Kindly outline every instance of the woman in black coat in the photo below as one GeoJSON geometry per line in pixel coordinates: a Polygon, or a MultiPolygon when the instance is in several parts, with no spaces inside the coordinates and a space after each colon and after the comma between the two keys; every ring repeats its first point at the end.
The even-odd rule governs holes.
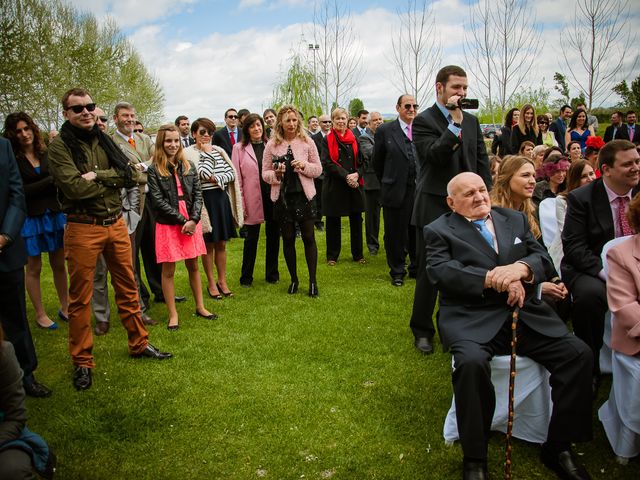
{"type": "Polygon", "coordinates": [[[491,150],[493,154],[497,154],[500,158],[513,153],[511,150],[511,135],[512,129],[517,123],[519,118],[520,112],[518,108],[513,108],[507,112],[504,123],[499,135],[495,135],[493,140],[491,150]]]}
{"type": "Polygon", "coordinates": [[[511,134],[511,151],[514,155],[518,153],[523,142],[530,141],[535,145],[542,145],[542,133],[538,125],[534,108],[531,104],[525,104],[521,109],[517,125],[514,125],[511,134]]]}
{"type": "Polygon", "coordinates": [[[358,148],[358,144],[352,131],[347,128],[348,116],[347,111],[342,108],[336,108],[332,113],[332,128],[323,141],[320,155],[325,175],[322,193],[322,206],[323,212],[326,217],[326,235],[327,261],[329,265],[334,266],[339,258],[341,247],[341,217],[348,216],[350,225],[351,251],[353,260],[365,264],[363,253],[362,224],[362,214],[364,210],[363,177],[363,164],[362,155],[358,148]]]}

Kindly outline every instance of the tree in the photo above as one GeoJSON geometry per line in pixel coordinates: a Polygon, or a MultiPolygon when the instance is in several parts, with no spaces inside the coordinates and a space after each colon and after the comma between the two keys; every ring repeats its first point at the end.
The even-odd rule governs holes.
{"type": "Polygon", "coordinates": [[[61,0],[16,0],[0,2],[0,54],[3,59],[3,66],[0,72],[0,117],[21,110],[26,111],[45,129],[59,126],[63,119],[60,100],[65,91],[73,87],[82,87],[88,89],[97,103],[108,113],[118,101],[125,100],[135,104],[140,119],[149,126],[160,123],[164,98],[160,84],[147,70],[139,56],[112,19],[102,24],[98,23],[94,16],[81,12],[61,0]]]}
{"type": "Polygon", "coordinates": [[[433,12],[433,0],[407,0],[406,10],[402,11],[398,9],[397,14],[400,24],[396,35],[392,37],[392,59],[398,73],[394,78],[402,92],[411,94],[421,106],[425,103],[434,79],[436,70],[441,63],[442,53],[442,43],[436,29],[435,16],[433,12]]]}
{"type": "Polygon", "coordinates": [[[561,30],[560,42],[564,63],[569,73],[569,82],[586,97],[588,109],[592,108],[594,103],[601,104],[610,96],[617,79],[624,77],[626,72],[632,72],[638,61],[634,29],[627,23],[630,17],[629,0],[608,1],[594,0],[578,0],[577,5],[573,8],[574,16],[572,24],[561,30]]]}
{"type": "Polygon", "coordinates": [[[555,84],[554,89],[560,93],[562,98],[561,97],[561,101],[564,105],[570,103],[570,92],[568,84],[566,78],[563,74],[559,72],[555,72],[553,77],[555,84]]]}
{"type": "Polygon", "coordinates": [[[512,97],[521,87],[530,74],[532,65],[542,48],[541,28],[532,16],[532,9],[527,0],[496,0],[492,1],[480,2],[470,7],[470,18],[465,30],[464,54],[467,64],[473,67],[471,73],[480,86],[487,94],[490,110],[493,111],[493,102],[495,101],[499,111],[504,112],[512,97]]]}
{"type": "Polygon", "coordinates": [[[621,108],[627,108],[635,110],[640,110],[640,74],[631,83],[631,87],[628,86],[626,80],[624,80],[613,87],[613,91],[621,97],[622,101],[617,106],[621,108]]]}
{"type": "Polygon", "coordinates": [[[313,70],[309,65],[305,63],[303,56],[299,53],[292,52],[290,59],[290,65],[280,80],[276,85],[273,92],[273,108],[277,110],[282,106],[288,104],[296,106],[307,118],[311,115],[320,115],[322,112],[322,102],[316,95],[316,80],[313,70]]]}
{"type": "Polygon", "coordinates": [[[349,115],[352,117],[357,117],[358,115],[358,111],[363,110],[364,108],[364,104],[361,99],[357,98],[353,98],[349,103],[348,112],[349,110],[349,115]]]}
{"type": "Polygon", "coordinates": [[[336,0],[327,0],[323,2],[316,1],[314,8],[313,21],[313,32],[314,44],[319,45],[318,62],[318,76],[319,94],[325,112],[331,112],[330,106],[344,104],[363,75],[362,59],[354,45],[357,45],[357,38],[352,27],[350,14],[343,2],[336,0]]]}

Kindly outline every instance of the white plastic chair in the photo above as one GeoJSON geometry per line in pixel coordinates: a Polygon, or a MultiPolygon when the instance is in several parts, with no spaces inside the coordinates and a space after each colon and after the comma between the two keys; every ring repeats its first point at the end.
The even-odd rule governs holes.
{"type": "MultiPolygon", "coordinates": [[[[552,408],[551,393],[549,382],[549,372],[543,367],[529,358],[516,356],[516,371],[514,395],[514,413],[513,436],[523,440],[535,443],[542,443],[546,441],[552,408]]],[[[496,402],[491,430],[506,433],[508,416],[508,396],[510,360],[510,356],[495,356],[491,362],[491,377],[495,392],[496,402]]],[[[450,444],[459,439],[454,396],[444,424],[443,435],[446,443],[450,444]]]]}
{"type": "Polygon", "coordinates": [[[542,237],[545,246],[549,249],[558,232],[558,229],[556,217],[556,197],[553,198],[547,198],[541,201],[538,208],[538,212],[542,237]]]}

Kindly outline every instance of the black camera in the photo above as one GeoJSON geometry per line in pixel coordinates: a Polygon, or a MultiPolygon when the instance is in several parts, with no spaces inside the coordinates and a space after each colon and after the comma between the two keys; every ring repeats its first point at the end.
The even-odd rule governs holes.
{"type": "Polygon", "coordinates": [[[456,104],[447,103],[445,106],[448,110],[455,110],[456,108],[465,109],[469,109],[474,110],[479,108],[479,100],[477,99],[464,98],[460,98],[456,104]]]}
{"type": "Polygon", "coordinates": [[[291,163],[294,158],[293,153],[289,145],[286,154],[281,156],[273,156],[273,166],[274,170],[278,170],[283,163],[286,170],[290,169],[291,163]]]}

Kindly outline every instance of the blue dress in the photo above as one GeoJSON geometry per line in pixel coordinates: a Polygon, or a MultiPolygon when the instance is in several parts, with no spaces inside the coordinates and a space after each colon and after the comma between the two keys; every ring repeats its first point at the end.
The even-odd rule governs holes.
{"type": "Polygon", "coordinates": [[[586,143],[587,137],[591,136],[590,135],[590,131],[587,129],[581,134],[580,135],[577,131],[573,130],[570,132],[570,137],[572,142],[575,141],[580,143],[581,149],[583,154],[584,154],[586,147],[586,143]]]}
{"type": "MultiPolygon", "coordinates": [[[[48,209],[42,215],[26,217],[25,221],[21,230],[21,235],[23,239],[29,256],[36,256],[44,252],[53,252],[63,247],[63,242],[64,230],[66,223],[66,216],[61,212],[53,212],[48,209]]],[[[40,167],[34,167],[36,173],[40,174],[40,167]]]]}

